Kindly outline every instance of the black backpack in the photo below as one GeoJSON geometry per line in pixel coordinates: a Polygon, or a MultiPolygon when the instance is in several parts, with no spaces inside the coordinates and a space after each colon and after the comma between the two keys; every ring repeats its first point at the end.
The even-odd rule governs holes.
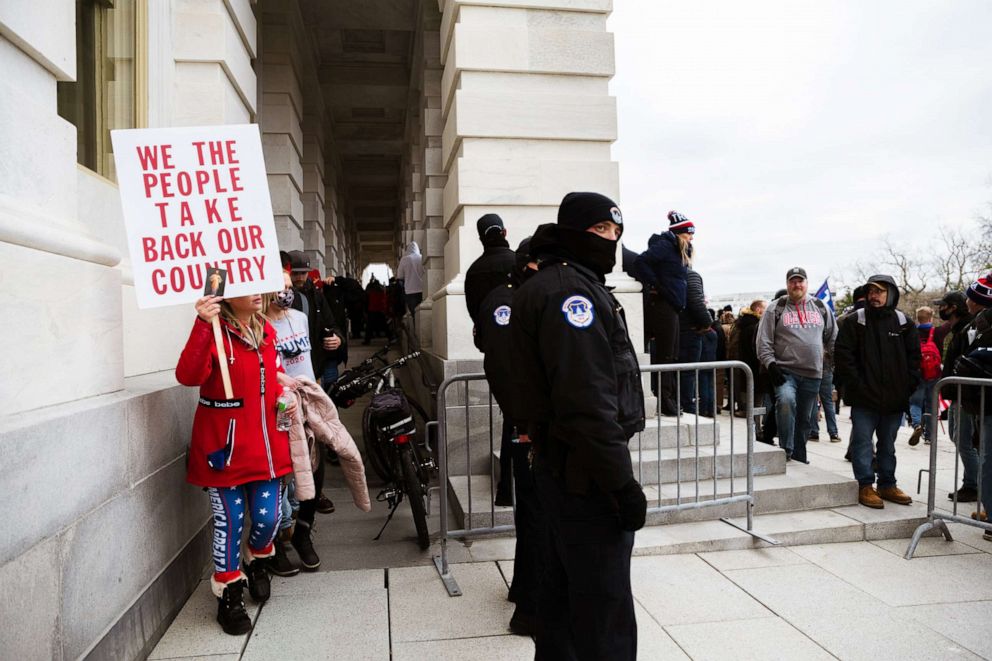
{"type": "Polygon", "coordinates": [[[391,435],[402,434],[409,434],[415,432],[416,428],[412,409],[403,391],[397,388],[384,390],[373,396],[369,409],[372,423],[380,430],[391,435]]]}

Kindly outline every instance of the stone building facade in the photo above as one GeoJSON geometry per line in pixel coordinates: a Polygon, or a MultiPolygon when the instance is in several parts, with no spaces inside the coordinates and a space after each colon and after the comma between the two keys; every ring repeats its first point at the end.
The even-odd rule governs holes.
{"type": "MultiPolygon", "coordinates": [[[[110,128],[180,126],[256,122],[260,126],[280,249],[304,249],[321,269],[358,274],[370,262],[396,263],[411,239],[422,246],[426,271],[425,301],[416,313],[420,341],[440,373],[458,370],[460,361],[478,361],[463,298],[464,272],[480,251],[474,221],[486,212],[502,215],[513,246],[542,222],[552,222],[561,197],[570,190],[595,190],[618,198],[618,166],[610,157],[617,130],[616,102],[607,89],[614,70],[613,36],[606,30],[611,0],[76,0],[4,0],[0,5],[0,242],[0,303],[11,314],[0,333],[7,351],[0,387],[0,508],[7,515],[0,538],[0,649],[11,658],[138,658],[149,651],[202,574],[209,557],[209,507],[204,494],[184,483],[184,450],[195,404],[195,391],[176,385],[172,370],[191,323],[191,308],[137,310],[107,132],[110,128]]],[[[612,281],[630,312],[633,337],[641,334],[638,286],[619,274],[612,281]]]]}

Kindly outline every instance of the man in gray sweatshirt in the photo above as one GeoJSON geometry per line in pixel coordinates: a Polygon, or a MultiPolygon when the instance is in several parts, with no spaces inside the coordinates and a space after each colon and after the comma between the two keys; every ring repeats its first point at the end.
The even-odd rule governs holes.
{"type": "Polygon", "coordinates": [[[833,315],[820,300],[809,296],[807,292],[807,275],[802,267],[794,267],[787,272],[787,294],[770,304],[759,325],[756,342],[757,356],[762,366],[766,369],[775,392],[776,419],[781,447],[785,449],[788,458],[807,463],[806,444],[810,429],[810,417],[819,389],[824,359],[824,350],[831,351],[838,331],[833,315]]]}

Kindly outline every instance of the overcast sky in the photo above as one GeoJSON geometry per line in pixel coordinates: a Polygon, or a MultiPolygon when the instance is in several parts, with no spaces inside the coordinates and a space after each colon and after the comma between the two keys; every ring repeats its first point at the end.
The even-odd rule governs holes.
{"type": "Polygon", "coordinates": [[[884,234],[925,243],[939,223],[973,226],[973,218],[992,198],[992,0],[695,0],[691,1],[617,0],[608,25],[616,40],[616,75],[610,86],[619,108],[619,139],[612,152],[619,162],[626,245],[640,252],[650,236],[668,223],[664,216],[671,208],[681,211],[696,223],[697,263],[710,295],[780,288],[788,266],[805,265],[814,291],[827,275],[850,284],[852,262],[868,257],[884,234]]]}

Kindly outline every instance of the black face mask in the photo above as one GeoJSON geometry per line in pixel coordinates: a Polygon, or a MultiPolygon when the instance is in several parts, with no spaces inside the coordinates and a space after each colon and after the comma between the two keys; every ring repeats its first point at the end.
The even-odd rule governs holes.
{"type": "Polygon", "coordinates": [[[944,321],[950,320],[951,314],[951,310],[947,308],[941,308],[938,313],[940,319],[944,321]]]}
{"type": "Polygon", "coordinates": [[[603,277],[614,269],[616,257],[617,241],[603,238],[591,232],[559,226],[559,239],[561,243],[572,255],[575,260],[603,277]]]}

